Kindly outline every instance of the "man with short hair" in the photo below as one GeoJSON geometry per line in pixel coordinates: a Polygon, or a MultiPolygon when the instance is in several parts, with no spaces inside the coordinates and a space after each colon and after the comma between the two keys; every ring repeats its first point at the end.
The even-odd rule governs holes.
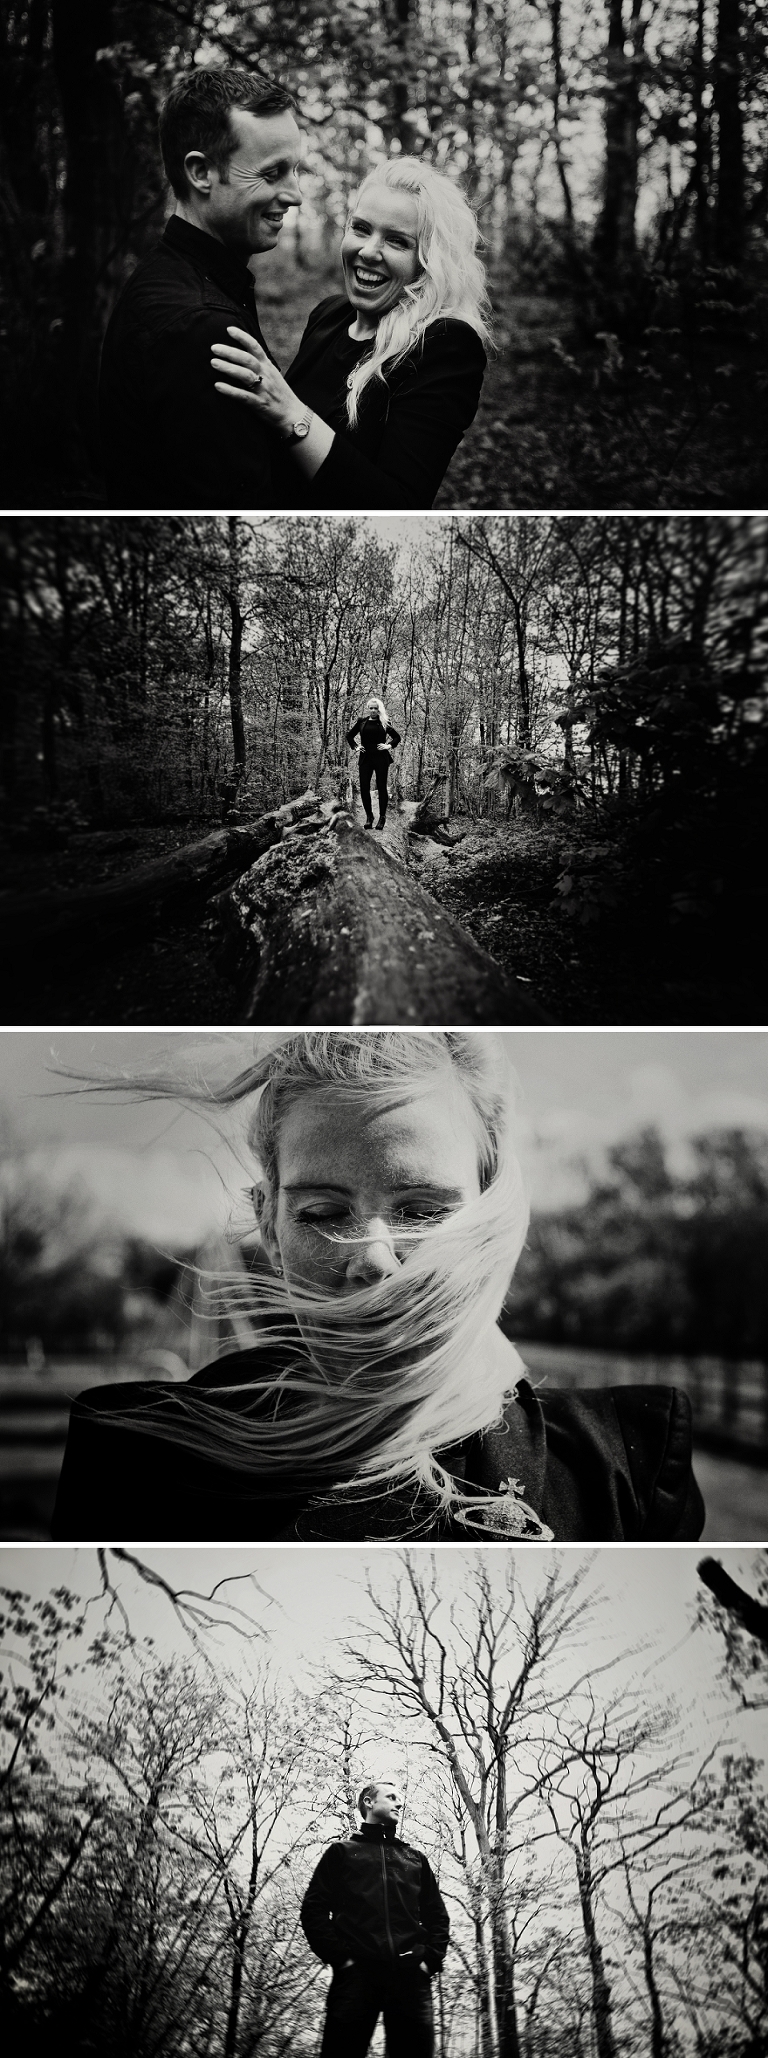
{"type": "Polygon", "coordinates": [[[102,449],[110,503],[127,507],[255,509],[271,504],[273,455],[279,448],[278,438],[256,415],[231,407],[217,395],[211,364],[211,345],[227,341],[231,324],[246,330],[266,349],[258,322],[249,257],[275,248],[289,207],[299,204],[298,173],[300,134],[290,94],[265,75],[226,70],[193,70],[177,79],[164,103],[159,130],[163,162],[177,202],[159,244],[131,276],[110,318],[103,350],[100,391],[102,449]]]}
{"type": "Polygon", "coordinates": [[[427,1858],[395,1835],[402,1804],[396,1786],[371,1781],[361,1791],[358,1802],[363,1825],[345,1841],[331,1844],[321,1858],[302,1901],[301,1922],[312,1950],[334,1970],[328,1995],[321,2058],[364,2058],[380,2014],[384,2017],[388,2058],[432,2058],[433,2020],[430,1979],[443,1963],[449,1936],[449,1918],[427,1858]]]}

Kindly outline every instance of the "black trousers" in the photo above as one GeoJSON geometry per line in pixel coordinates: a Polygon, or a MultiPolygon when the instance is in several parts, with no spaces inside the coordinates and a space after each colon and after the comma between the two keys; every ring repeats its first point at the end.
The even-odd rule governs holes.
{"type": "Polygon", "coordinates": [[[411,1960],[383,1969],[355,1964],[335,1972],[328,1995],[321,2058],[365,2058],[379,2015],[383,2014],[388,2058],[433,2058],[433,2016],[431,1984],[428,1974],[411,1960]]]}
{"type": "Polygon", "coordinates": [[[385,822],[388,798],[388,774],[391,762],[390,752],[378,751],[371,754],[362,751],[359,756],[359,779],[360,791],[366,817],[370,820],[372,816],[370,793],[372,775],[375,775],[378,798],[380,821],[385,822]]]}

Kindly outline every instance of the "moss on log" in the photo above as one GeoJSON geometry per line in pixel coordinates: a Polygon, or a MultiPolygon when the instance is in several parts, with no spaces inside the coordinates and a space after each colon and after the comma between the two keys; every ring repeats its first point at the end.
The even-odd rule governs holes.
{"type": "Polygon", "coordinates": [[[384,847],[375,835],[357,829],[347,812],[337,812],[313,838],[289,834],[214,902],[222,927],[221,966],[238,990],[238,1020],[258,1024],[407,1025],[449,1024],[458,1026],[539,1024],[545,1019],[522,990],[384,847]]]}

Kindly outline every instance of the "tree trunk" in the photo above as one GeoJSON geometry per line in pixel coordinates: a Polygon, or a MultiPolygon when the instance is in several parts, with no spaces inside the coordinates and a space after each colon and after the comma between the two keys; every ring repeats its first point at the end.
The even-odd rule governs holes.
{"type": "Polygon", "coordinates": [[[654,1938],[651,1902],[643,1924],[643,1952],[645,1977],[651,2011],[651,2058],[667,2058],[667,2040],[665,2030],[662,2002],[657,1980],[654,1953],[654,1938]]]}
{"type": "Polygon", "coordinates": [[[411,825],[412,832],[417,834],[428,833],[433,829],[447,822],[450,810],[449,799],[450,778],[448,770],[442,767],[436,772],[425,796],[421,799],[412,818],[411,825]]]}
{"type": "Polygon", "coordinates": [[[719,0],[713,100],[718,122],[718,182],[715,229],[715,254],[719,265],[738,266],[742,260],[744,237],[744,189],[743,122],[740,94],[741,55],[740,50],[741,16],[740,0],[719,0]]]}
{"type": "Polygon", "coordinates": [[[578,1880],[580,1903],[590,1967],[596,2042],[598,2058],[618,2058],[613,2029],[611,1989],[606,1975],[601,1947],[595,1923],[593,1885],[588,1851],[575,1852],[578,1880]]]}
{"type": "Polygon", "coordinates": [[[228,520],[229,536],[229,598],[231,633],[228,674],[231,728],[233,740],[235,782],[240,783],[246,768],[246,752],[242,702],[242,636],[244,620],[240,605],[241,582],[240,545],[237,516],[230,516],[228,520]]]}
{"type": "Polygon", "coordinates": [[[695,227],[696,245],[704,262],[708,263],[710,234],[709,209],[710,177],[711,173],[709,116],[704,99],[706,80],[705,45],[705,0],[696,0],[696,28],[692,77],[692,88],[695,136],[692,181],[695,205],[695,227]]]}
{"type": "Polygon", "coordinates": [[[53,62],[61,106],[66,149],[66,176],[64,189],[63,354],[66,401],[95,449],[95,404],[101,323],[98,302],[104,262],[114,237],[114,166],[123,117],[118,93],[107,62],[98,62],[98,53],[110,46],[114,36],[112,0],[52,0],[53,62]]]}
{"type": "Polygon", "coordinates": [[[408,155],[413,139],[413,114],[416,90],[410,76],[411,0],[394,0],[394,10],[396,26],[393,42],[397,53],[390,90],[391,118],[391,134],[398,142],[403,153],[408,155]]]}
{"type": "Polygon", "coordinates": [[[637,63],[642,35],[640,19],[640,0],[632,0],[632,51],[627,54],[623,10],[624,0],[608,0],[608,29],[603,200],[594,240],[595,253],[609,278],[618,277],[632,267],[636,257],[635,218],[637,201],[639,102],[637,63]]]}
{"type": "Polygon", "coordinates": [[[346,1025],[402,1024],[407,1026],[446,1021],[463,1026],[542,1022],[543,1018],[528,998],[460,926],[373,837],[356,828],[347,814],[337,811],[317,835],[293,834],[246,873],[218,903],[223,932],[222,969],[239,987],[238,1017],[242,1022],[346,1025]]]}
{"type": "Polygon", "coordinates": [[[518,734],[517,739],[522,749],[530,749],[532,745],[532,709],[530,683],[527,667],[527,642],[525,616],[522,605],[513,598],[514,627],[518,661],[518,681],[519,695],[518,734]]]}
{"type": "Polygon", "coordinates": [[[515,2006],[513,1968],[508,1936],[503,1917],[503,1905],[499,1894],[492,1912],[493,1962],[499,2058],[521,2058],[515,2006]]]}
{"type": "Polygon", "coordinates": [[[563,91],[562,38],[562,0],[549,0],[553,73],[552,114],[552,125],[557,172],[563,198],[567,234],[569,242],[573,240],[574,224],[574,209],[565,160],[561,129],[561,111],[563,91]]]}
{"type": "Polygon", "coordinates": [[[223,2058],[235,2058],[241,2009],[245,1960],[259,1879],[260,1859],[256,1821],[252,1814],[251,1861],[246,1901],[238,1920],[233,1925],[233,1957],[229,2004],[227,2014],[223,2053],[223,2058]]]}

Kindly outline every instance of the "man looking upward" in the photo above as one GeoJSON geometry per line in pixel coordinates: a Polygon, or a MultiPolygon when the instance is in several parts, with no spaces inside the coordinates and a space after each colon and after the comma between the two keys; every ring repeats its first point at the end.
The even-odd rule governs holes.
{"type": "Polygon", "coordinates": [[[431,1976],[441,1967],[449,1937],[449,1918],[427,1858],[395,1835],[402,1803],[396,1786],[372,1781],[363,1788],[357,1802],[363,1825],[345,1841],[331,1844],[320,1859],[302,1902],[301,1921],[311,1949],[334,1970],[328,1995],[321,2058],[364,2058],[380,2014],[384,2017],[388,2058],[431,2058],[433,2043],[431,1976]]]}
{"type": "Polygon", "coordinates": [[[176,204],[160,242],[129,279],[109,321],[102,356],[100,404],[102,450],[110,504],[123,507],[258,509],[270,505],[275,434],[256,416],[221,406],[211,370],[212,343],[229,341],[229,326],[243,327],[266,349],[257,316],[249,259],[276,247],[288,208],[299,204],[298,169],[301,137],[289,93],[266,76],[227,70],[193,70],[174,81],[159,119],[160,146],[176,204]]]}

